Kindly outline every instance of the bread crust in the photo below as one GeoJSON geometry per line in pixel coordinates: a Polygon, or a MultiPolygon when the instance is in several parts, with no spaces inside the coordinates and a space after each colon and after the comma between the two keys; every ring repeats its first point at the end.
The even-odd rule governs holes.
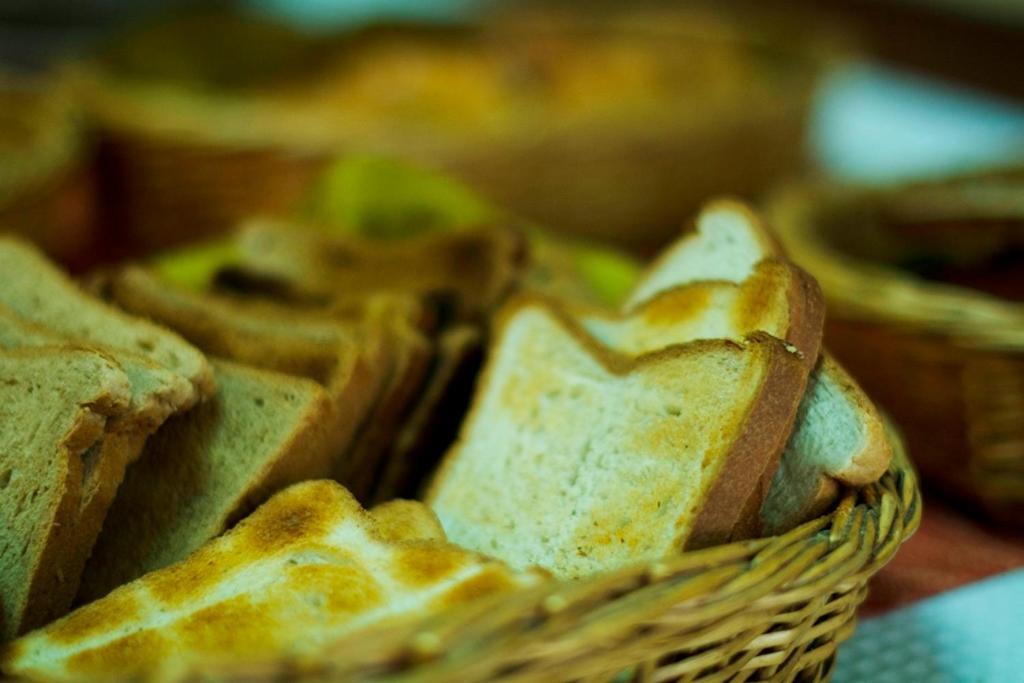
{"type": "Polygon", "coordinates": [[[349,488],[359,501],[369,501],[376,476],[389,442],[397,431],[424,383],[431,358],[434,352],[433,343],[418,331],[409,329],[395,339],[400,347],[397,352],[391,374],[384,386],[383,393],[351,447],[350,451],[335,470],[336,478],[349,488]]]}
{"type": "MultiPolygon", "coordinates": [[[[769,272],[787,280],[773,279],[772,283],[785,283],[786,319],[771,328],[779,331],[785,342],[792,348],[802,367],[802,372],[789,371],[795,375],[777,388],[789,400],[793,398],[792,390],[797,387],[796,403],[785,410],[792,410],[791,425],[811,374],[815,369],[821,352],[825,313],[824,297],[815,279],[800,268],[771,256],[759,261],[752,277],[759,277],[769,272]]],[[[717,527],[721,522],[717,514],[707,524],[708,541],[696,541],[708,545],[732,539],[749,538],[761,535],[760,511],[769,491],[785,447],[785,442],[772,459],[765,463],[761,481],[751,489],[749,498],[732,502],[741,513],[735,517],[735,528],[727,533],[717,527]]],[[[608,320],[626,321],[633,315],[642,315],[651,308],[657,306],[660,298],[666,296],[686,298],[689,292],[693,294],[692,301],[703,302],[703,296],[713,287],[735,288],[744,299],[743,306],[758,304],[756,295],[749,304],[744,300],[749,294],[750,282],[702,281],[689,282],[664,290],[637,304],[628,313],[610,314],[578,307],[572,310],[578,315],[596,315],[608,320]]]]}
{"type": "Polygon", "coordinates": [[[16,271],[10,277],[30,282],[32,287],[58,291],[68,313],[85,308],[101,316],[104,322],[133,331],[134,339],[111,344],[95,335],[88,335],[81,325],[65,325],[66,319],[51,312],[48,320],[40,320],[31,313],[39,301],[24,294],[26,284],[22,283],[20,290],[14,290],[0,300],[18,315],[44,326],[63,336],[70,335],[83,338],[75,340],[87,345],[113,348],[143,356],[187,379],[193,387],[192,404],[215,391],[212,368],[204,355],[175,333],[163,327],[130,315],[95,298],[84,292],[61,272],[34,246],[12,237],[0,236],[0,262],[5,262],[16,271]]]}
{"type": "Polygon", "coordinates": [[[221,294],[192,292],[161,281],[152,273],[134,266],[106,273],[102,286],[105,296],[133,313],[153,318],[174,329],[212,355],[261,368],[312,379],[325,387],[332,401],[329,436],[333,445],[332,466],[341,470],[349,458],[354,443],[386,385],[396,342],[388,321],[400,317],[414,321],[409,324],[429,326],[433,321],[411,297],[374,296],[343,314],[294,310],[275,301],[243,299],[221,294]]]}
{"type": "Polygon", "coordinates": [[[705,497],[690,535],[684,544],[684,549],[696,549],[755,536],[754,530],[760,528],[759,512],[788,440],[806,384],[808,375],[805,360],[772,336],[759,332],[748,337],[748,341],[762,345],[770,357],[766,375],[717,478],[705,497]]]}
{"type": "Polygon", "coordinates": [[[382,477],[375,492],[375,500],[382,501],[399,496],[415,496],[424,476],[428,474],[457,436],[460,422],[471,400],[473,382],[482,363],[483,348],[481,331],[474,326],[460,325],[443,332],[440,338],[434,364],[427,379],[427,384],[396,439],[382,477]]]}
{"type": "Polygon", "coordinates": [[[892,457],[892,448],[891,441],[887,436],[885,425],[877,409],[860,386],[838,362],[826,353],[822,361],[824,369],[832,380],[838,384],[848,400],[857,406],[859,411],[864,417],[862,423],[866,430],[864,437],[865,445],[853,458],[850,466],[828,473],[836,479],[851,486],[862,486],[877,481],[888,468],[892,457]]]}
{"type": "MultiPolygon", "coordinates": [[[[780,412],[788,411],[788,427],[780,446],[765,465],[758,483],[741,507],[742,511],[733,529],[726,540],[736,540],[763,535],[763,522],[760,512],[771,488],[773,478],[779,467],[785,447],[793,428],[800,402],[806,390],[810,376],[814,370],[821,352],[825,318],[825,303],[823,294],[816,280],[796,266],[790,266],[794,275],[789,293],[790,311],[790,322],[785,341],[795,347],[800,363],[799,369],[792,368],[775,379],[780,412]]],[[[820,490],[825,490],[827,486],[823,482],[820,490]]]]}

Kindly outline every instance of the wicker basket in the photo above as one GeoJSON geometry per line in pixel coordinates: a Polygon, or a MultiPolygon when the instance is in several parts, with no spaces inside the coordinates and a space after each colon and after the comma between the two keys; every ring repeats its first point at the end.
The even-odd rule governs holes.
{"type": "MultiPolygon", "coordinates": [[[[938,255],[968,263],[989,259],[1006,245],[1024,246],[1024,214],[1012,204],[1024,198],[1024,173],[1010,173],[875,191],[819,186],[793,187],[774,196],[769,214],[795,259],[817,277],[828,299],[830,316],[826,336],[829,347],[903,429],[922,476],[946,492],[977,503],[998,519],[1024,526],[1024,304],[980,290],[922,278],[920,271],[935,273],[938,255]]],[[[997,285],[984,272],[951,280],[996,289],[997,285]]],[[[1023,278],[1002,281],[1020,294],[1023,278]]]]}
{"type": "MultiPolygon", "coordinates": [[[[640,116],[587,117],[583,120],[536,112],[537,104],[503,113],[501,103],[479,109],[498,111],[501,123],[454,125],[416,119],[414,115],[374,111],[372,103],[362,112],[341,115],[332,100],[293,96],[299,77],[241,89],[202,87],[182,77],[126,76],[113,67],[84,69],[80,75],[86,99],[103,134],[103,157],[110,201],[118,223],[145,248],[163,246],[225,229],[250,214],[277,211],[290,204],[327,158],[349,152],[388,154],[449,170],[493,200],[543,224],[644,249],[654,248],[676,232],[679,220],[715,192],[752,193],[802,166],[803,126],[821,61],[817,52],[770,39],[691,12],[673,12],[667,20],[566,22],[523,20],[458,28],[424,27],[380,28],[345,37],[333,49],[347,56],[374,49],[379,35],[435,45],[478,46],[501,41],[510,55],[516,45],[566,42],[579,35],[629,36],[646,50],[684,50],[712,64],[709,91],[680,92],[640,116]],[[732,75],[734,62],[743,75],[732,75]]],[[[199,49],[169,28],[156,44],[163,52],[199,49]]],[[[497,69],[465,78],[473,87],[499,78],[497,69]]],[[[606,88],[608,101],[616,101],[613,83],[587,90],[606,88]]]]}
{"type": "Polygon", "coordinates": [[[93,174],[87,163],[82,132],[69,94],[56,79],[26,79],[0,74],[0,230],[11,231],[32,239],[55,258],[73,267],[86,265],[91,257],[95,239],[93,174]]]}
{"type": "Polygon", "coordinates": [[[917,528],[922,510],[916,477],[895,435],[896,455],[889,470],[877,484],[844,493],[834,512],[781,536],[737,543],[684,554],[659,563],[574,582],[549,584],[473,604],[461,611],[441,615],[425,623],[392,624],[338,643],[317,658],[203,672],[185,678],[270,680],[521,681],[577,680],[582,681],[828,681],[839,645],[854,633],[857,609],[866,596],[868,582],[917,528]]]}

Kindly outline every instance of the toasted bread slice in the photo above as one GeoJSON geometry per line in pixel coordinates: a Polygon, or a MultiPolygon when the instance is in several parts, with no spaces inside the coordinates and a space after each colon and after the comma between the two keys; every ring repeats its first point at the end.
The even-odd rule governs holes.
{"type": "MultiPolygon", "coordinates": [[[[608,325],[599,317],[587,327],[607,341],[625,344],[633,352],[649,351],[654,345],[709,335],[736,338],[759,328],[797,345],[809,361],[817,363],[817,356],[795,331],[791,321],[802,316],[805,328],[816,311],[808,305],[802,315],[781,297],[782,283],[775,273],[781,268],[794,269],[784,262],[785,255],[768,230],[750,211],[737,202],[722,200],[711,203],[698,217],[695,231],[683,236],[645,274],[628,299],[626,309],[635,313],[631,325],[608,325]],[[637,330],[635,322],[646,323],[637,330]]],[[[767,490],[783,488],[767,494],[761,516],[766,531],[780,532],[826,509],[838,493],[838,486],[828,476],[858,486],[878,479],[888,466],[891,450],[879,416],[871,402],[835,361],[824,354],[825,360],[814,367],[796,430],[783,458],[792,461],[764,485],[767,490]],[[830,448],[851,449],[825,453],[825,444],[830,448]],[[822,406],[807,403],[832,398],[822,406]]]]}
{"type": "Polygon", "coordinates": [[[307,297],[331,300],[365,296],[368,292],[392,290],[421,294],[454,293],[459,317],[475,317],[488,312],[508,294],[520,275],[525,259],[525,240],[517,231],[494,228],[428,234],[392,243],[348,237],[330,236],[264,220],[250,224],[238,237],[243,267],[257,275],[276,280],[307,297]]]}
{"type": "Polygon", "coordinates": [[[393,351],[391,369],[382,393],[360,432],[353,442],[350,453],[340,460],[333,472],[333,477],[347,486],[355,497],[363,502],[371,500],[373,488],[391,447],[422,389],[433,354],[433,343],[414,326],[407,317],[399,313],[392,315],[384,314],[383,319],[388,324],[393,351]]]}
{"type": "Polygon", "coordinates": [[[278,494],[229,532],[177,564],[147,575],[60,620],[7,646],[0,654],[0,666],[7,674],[53,680],[108,677],[131,678],[188,662],[249,661],[314,653],[340,636],[389,619],[415,618],[495,593],[538,583],[546,577],[537,571],[515,573],[501,563],[446,543],[419,503],[391,504],[367,513],[342,486],[323,480],[296,485],[278,494]]]}
{"type": "Polygon", "coordinates": [[[332,466],[325,431],[331,407],[322,386],[312,381],[215,360],[218,390],[215,396],[184,415],[172,419],[146,443],[144,454],[128,471],[84,574],[80,595],[82,602],[94,599],[144,573],[177,562],[221,532],[276,491],[297,481],[325,476],[332,466]]]}
{"type": "Polygon", "coordinates": [[[374,492],[374,499],[378,501],[417,496],[422,483],[457,437],[459,427],[471,401],[473,385],[483,359],[482,332],[474,326],[462,324],[445,331],[439,337],[436,353],[423,390],[391,446],[384,470],[374,492]]]}
{"type": "Polygon", "coordinates": [[[742,282],[752,275],[755,265],[768,255],[781,255],[781,249],[772,235],[764,229],[756,215],[744,203],[728,199],[721,199],[709,203],[700,211],[693,227],[660,254],[656,260],[648,267],[627,297],[623,308],[630,310],[661,292],[687,282],[708,281],[742,282]]]}
{"type": "Polygon", "coordinates": [[[69,608],[83,567],[96,537],[79,532],[101,525],[100,509],[82,506],[93,460],[107,434],[107,423],[128,411],[132,397],[129,379],[112,359],[96,352],[68,347],[45,347],[0,351],[0,385],[7,397],[0,404],[0,603],[3,609],[1,641],[62,615],[69,608]]]}
{"type": "Polygon", "coordinates": [[[824,307],[820,290],[809,276],[785,262],[769,258],[756,264],[747,278],[739,283],[720,281],[694,281],[662,291],[625,312],[615,313],[599,309],[576,307],[571,310],[589,332],[603,343],[624,353],[638,355],[671,345],[698,339],[739,339],[756,331],[763,331],[789,343],[800,353],[810,368],[817,362],[824,321],[824,307]]]}
{"type": "MultiPolygon", "coordinates": [[[[682,336],[675,343],[697,338],[735,338],[761,329],[793,345],[811,368],[815,365],[821,348],[825,309],[823,296],[817,282],[802,270],[787,262],[771,235],[754,212],[741,202],[723,199],[711,202],[697,215],[694,228],[674,243],[647,269],[627,299],[622,312],[628,315],[643,307],[646,325],[641,334],[649,337],[662,327],[661,342],[671,344],[674,332],[682,336]],[[678,289],[674,298],[666,293],[678,289]]],[[[646,342],[644,350],[650,350],[653,346],[646,342]]]]}
{"type": "Polygon", "coordinates": [[[40,253],[36,248],[14,238],[0,236],[0,270],[4,275],[4,285],[0,290],[0,302],[20,317],[68,338],[107,349],[114,349],[143,356],[187,379],[194,388],[191,404],[214,391],[212,368],[204,355],[177,335],[161,327],[126,314],[84,293],[40,253]]]}
{"type": "Polygon", "coordinates": [[[526,297],[506,306],[501,315],[496,336],[469,415],[455,446],[446,456],[426,496],[452,541],[501,558],[515,567],[537,564],[562,577],[576,577],[636,562],[655,560],[678,551],[732,540],[745,504],[785,445],[806,380],[805,364],[782,342],[761,332],[738,343],[725,340],[701,340],[637,357],[618,354],[595,342],[570,318],[545,301],[526,297]]]}

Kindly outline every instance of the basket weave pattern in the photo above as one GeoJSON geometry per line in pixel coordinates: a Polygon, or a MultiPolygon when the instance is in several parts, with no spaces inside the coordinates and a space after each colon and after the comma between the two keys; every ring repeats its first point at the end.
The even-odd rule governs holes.
{"type": "Polygon", "coordinates": [[[893,556],[900,544],[914,532],[920,520],[921,503],[915,475],[900,448],[889,471],[878,483],[844,495],[834,512],[778,537],[736,543],[681,555],[659,563],[574,582],[548,584],[474,605],[454,614],[444,614],[426,623],[391,625],[338,644],[314,660],[281,662],[221,672],[229,678],[304,679],[491,681],[577,680],[650,682],[659,681],[827,681],[831,675],[838,646],[854,632],[857,608],[866,597],[868,580],[893,556]]]}
{"type": "Polygon", "coordinates": [[[871,195],[832,188],[804,188],[783,192],[772,201],[771,216],[796,261],[817,277],[828,299],[830,316],[825,343],[905,431],[908,446],[923,476],[947,492],[982,505],[994,518],[1024,526],[1024,305],[980,292],[924,281],[892,268],[850,257],[831,246],[825,236],[836,215],[853,215],[874,200],[871,195]]]}
{"type": "Polygon", "coordinates": [[[113,213],[113,220],[121,234],[135,250],[149,251],[223,233],[252,215],[285,212],[293,206],[326,162],[325,156],[284,150],[241,148],[214,148],[167,138],[119,133],[107,136],[101,148],[101,174],[105,204],[113,213]]]}

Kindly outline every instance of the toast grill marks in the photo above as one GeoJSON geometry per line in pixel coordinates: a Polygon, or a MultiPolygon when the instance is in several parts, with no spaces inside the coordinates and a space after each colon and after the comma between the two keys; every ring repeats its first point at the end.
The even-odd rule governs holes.
{"type": "Polygon", "coordinates": [[[83,513],[97,515],[103,512],[93,508],[82,510],[83,485],[89,460],[107,435],[107,422],[127,412],[131,398],[130,382],[113,360],[94,352],[64,346],[0,352],[0,387],[9,397],[0,403],[0,604],[3,608],[1,640],[51,620],[67,611],[92,542],[81,530],[100,525],[102,519],[86,519],[83,513]]]}
{"type": "Polygon", "coordinates": [[[410,292],[420,295],[446,295],[456,307],[455,319],[478,319],[491,311],[511,290],[521,273],[526,247],[522,235],[509,229],[489,228],[431,234],[394,242],[386,242],[329,236],[263,221],[251,225],[241,233],[239,240],[243,269],[256,276],[279,282],[295,296],[332,301],[360,298],[371,292],[384,290],[410,292]]]}
{"type": "Polygon", "coordinates": [[[0,290],[0,302],[21,317],[77,342],[93,344],[106,349],[115,349],[142,356],[188,380],[194,389],[190,398],[190,405],[214,391],[212,368],[202,354],[175,334],[163,328],[133,317],[85,294],[50,263],[32,246],[13,238],[0,236],[0,270],[4,275],[4,285],[0,290]]]}
{"type": "Polygon", "coordinates": [[[278,490],[297,481],[326,476],[331,465],[325,431],[331,404],[319,384],[308,380],[215,361],[219,391],[213,398],[169,422],[149,440],[142,458],[130,468],[88,564],[79,596],[81,601],[93,600],[144,573],[179,561],[224,530],[278,490]]]}
{"type": "Polygon", "coordinates": [[[758,334],[739,344],[722,340],[692,342],[633,359],[610,352],[594,342],[570,320],[536,299],[521,299],[503,310],[496,342],[491,351],[469,415],[455,447],[448,453],[426,496],[453,542],[499,557],[516,567],[539,564],[561,577],[574,577],[665,556],[682,548],[727,541],[764,470],[786,443],[806,375],[801,361],[778,340],[758,334]]]}
{"type": "Polygon", "coordinates": [[[210,665],[218,660],[249,661],[315,652],[329,641],[368,625],[398,618],[415,618],[515,587],[535,584],[544,578],[539,572],[515,573],[502,564],[445,542],[434,516],[415,502],[392,503],[367,512],[337,483],[320,481],[298,484],[278,494],[227,533],[182,562],[146,576],[6,647],[0,654],[0,666],[8,674],[55,679],[130,676],[198,660],[210,665]]]}

